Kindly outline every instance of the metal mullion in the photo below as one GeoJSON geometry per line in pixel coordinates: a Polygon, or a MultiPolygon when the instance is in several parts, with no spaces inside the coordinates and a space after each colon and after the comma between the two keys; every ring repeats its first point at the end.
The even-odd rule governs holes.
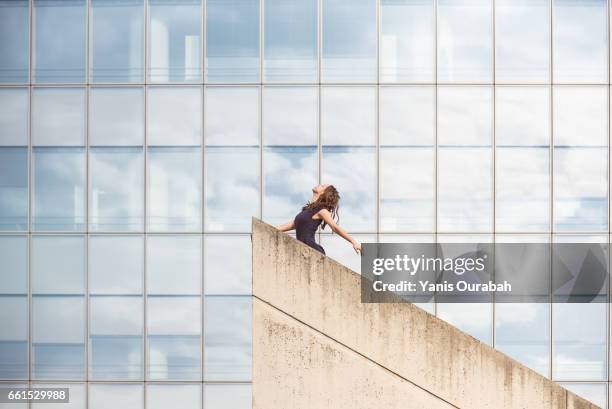
{"type": "MultiPolygon", "coordinates": [[[[492,117],[491,129],[492,135],[492,146],[491,148],[492,168],[492,240],[494,245],[496,238],[496,157],[496,72],[496,0],[492,0],[492,10],[491,14],[492,22],[492,51],[491,55],[492,61],[492,76],[493,84],[491,85],[492,93],[492,105],[491,109],[492,117]]],[[[495,326],[496,314],[496,294],[492,293],[492,311],[491,345],[495,348],[496,336],[495,326]]],[[[493,257],[495,261],[495,247],[493,244],[493,257]]]]}
{"type": "Polygon", "coordinates": [[[552,280],[552,266],[553,260],[552,249],[554,225],[554,136],[554,76],[554,0],[550,0],[549,5],[550,22],[549,33],[549,59],[549,79],[550,83],[549,98],[549,145],[549,203],[550,207],[549,230],[551,247],[549,264],[550,290],[549,299],[550,303],[549,314],[549,362],[548,375],[549,379],[553,379],[554,342],[553,341],[553,323],[554,313],[553,308],[554,306],[552,280]]]}
{"type": "MultiPolygon", "coordinates": [[[[434,24],[433,30],[434,32],[434,82],[433,86],[434,104],[434,158],[433,162],[434,190],[434,237],[434,243],[438,243],[438,188],[439,184],[438,181],[439,177],[438,170],[438,90],[438,0],[433,0],[434,24]]],[[[438,301],[437,303],[436,293],[434,293],[433,306],[433,315],[438,316],[438,301]]]]}

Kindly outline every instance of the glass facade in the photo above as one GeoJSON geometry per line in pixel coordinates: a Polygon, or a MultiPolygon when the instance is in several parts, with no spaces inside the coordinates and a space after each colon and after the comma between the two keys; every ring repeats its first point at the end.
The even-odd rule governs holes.
{"type": "MultiPolygon", "coordinates": [[[[361,242],[499,241],[506,242],[610,240],[610,6],[600,0],[0,0],[0,384],[69,385],[73,408],[250,408],[251,379],[250,218],[255,215],[274,225],[289,220],[310,197],[310,188],[319,182],[335,184],[341,194],[340,223],[361,242]]],[[[610,304],[570,305],[533,304],[421,305],[424,308],[602,406],[608,407],[610,340],[610,304]]],[[[358,271],[359,259],[345,242],[325,229],[319,238],[329,255],[358,271]]]]}

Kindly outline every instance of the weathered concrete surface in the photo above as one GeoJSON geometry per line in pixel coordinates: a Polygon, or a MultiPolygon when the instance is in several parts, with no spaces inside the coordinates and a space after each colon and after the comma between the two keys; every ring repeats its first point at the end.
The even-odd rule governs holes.
{"type": "Polygon", "coordinates": [[[359,407],[396,407],[380,405],[383,394],[399,397],[404,393],[393,389],[406,387],[409,395],[425,408],[438,408],[446,402],[458,408],[589,409],[597,407],[436,317],[408,303],[361,304],[359,275],[266,224],[254,219],[252,230],[253,252],[254,335],[253,358],[253,404],[255,409],[304,408],[353,408],[357,403],[345,404],[349,391],[364,402],[359,407]],[[364,373],[369,373],[368,384],[381,392],[370,396],[362,389],[342,384],[354,382],[364,373]],[[389,383],[388,389],[381,382],[390,376],[387,371],[403,380],[389,383]],[[329,359],[330,355],[322,352],[325,348],[338,354],[336,359],[329,359]],[[414,385],[427,394],[414,394],[414,385]],[[424,400],[438,398],[434,405],[424,400]],[[337,395],[335,389],[343,392],[337,395]]]}

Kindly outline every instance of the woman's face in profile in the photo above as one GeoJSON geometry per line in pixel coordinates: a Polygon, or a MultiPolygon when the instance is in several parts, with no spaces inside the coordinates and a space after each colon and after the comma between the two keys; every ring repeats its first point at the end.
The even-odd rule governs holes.
{"type": "Polygon", "coordinates": [[[326,184],[321,184],[317,185],[312,188],[312,192],[316,195],[319,195],[325,191],[325,189],[330,185],[326,184]]]}

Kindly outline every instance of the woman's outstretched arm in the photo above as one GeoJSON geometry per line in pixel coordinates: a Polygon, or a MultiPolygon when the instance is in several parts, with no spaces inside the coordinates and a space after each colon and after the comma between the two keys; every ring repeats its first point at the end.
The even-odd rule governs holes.
{"type": "Polygon", "coordinates": [[[289,230],[294,230],[295,228],[294,220],[290,221],[290,222],[277,226],[277,229],[281,231],[282,232],[291,231],[289,230]]]}
{"type": "Polygon", "coordinates": [[[351,243],[357,254],[361,253],[361,244],[355,240],[341,227],[336,223],[331,214],[327,209],[323,209],[318,212],[318,214],[323,220],[327,225],[329,225],[332,230],[346,240],[351,243]]]}

